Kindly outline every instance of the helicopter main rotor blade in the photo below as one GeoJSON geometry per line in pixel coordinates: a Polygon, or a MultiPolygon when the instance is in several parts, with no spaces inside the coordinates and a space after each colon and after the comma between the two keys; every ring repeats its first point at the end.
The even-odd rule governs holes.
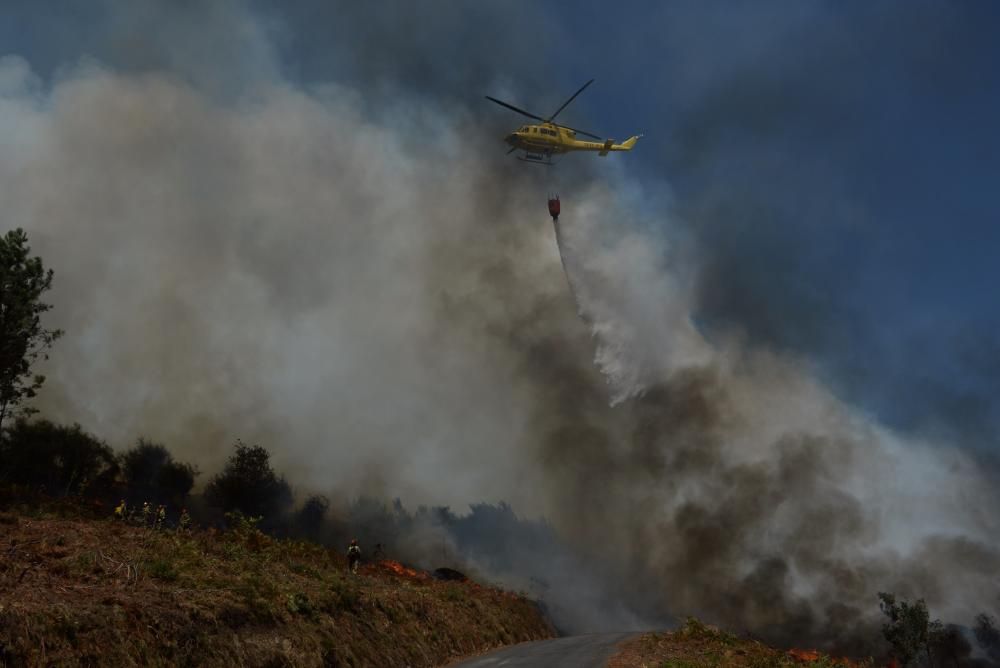
{"type": "Polygon", "coordinates": [[[603,137],[567,126],[558,124],[555,124],[559,127],[567,129],[579,134],[599,140],[603,141],[604,139],[603,137]]]}
{"type": "Polygon", "coordinates": [[[547,123],[553,121],[560,112],[567,106],[585,89],[592,83],[593,83],[594,79],[592,79],[586,83],[575,93],[547,119],[547,123]]]}
{"type": "Polygon", "coordinates": [[[485,96],[487,99],[530,118],[545,122],[546,120],[507,103],[490,96],[485,96]]]}

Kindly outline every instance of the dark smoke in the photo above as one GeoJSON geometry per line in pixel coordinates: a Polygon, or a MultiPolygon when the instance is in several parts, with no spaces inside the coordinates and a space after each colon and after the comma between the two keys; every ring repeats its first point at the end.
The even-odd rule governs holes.
{"type": "Polygon", "coordinates": [[[977,607],[992,609],[999,595],[990,575],[1000,564],[1000,554],[994,541],[995,519],[987,509],[997,499],[989,478],[978,473],[975,461],[953,452],[945,456],[918,442],[906,443],[838,400],[813,379],[798,360],[745,347],[739,340],[698,346],[697,335],[683,316],[688,297],[661,248],[626,236],[607,242],[598,219],[561,217],[560,239],[570,277],[598,346],[614,353],[599,363],[607,372],[615,395],[629,398],[613,409],[589,399],[603,390],[584,374],[561,386],[546,375],[560,357],[548,350],[540,381],[553,395],[538,416],[550,482],[569,500],[555,523],[588,554],[600,554],[599,545],[617,546],[606,552],[605,570],[648,620],[690,612],[780,643],[812,645],[851,652],[878,652],[879,632],[871,593],[881,588],[926,598],[931,608],[953,619],[970,620],[977,607]],[[649,583],[656,582],[662,597],[650,602],[649,583]],[[637,285],[628,276],[652,278],[637,285]],[[639,361],[637,372],[620,372],[639,361]],[[634,309],[647,316],[630,317],[634,309]]]}

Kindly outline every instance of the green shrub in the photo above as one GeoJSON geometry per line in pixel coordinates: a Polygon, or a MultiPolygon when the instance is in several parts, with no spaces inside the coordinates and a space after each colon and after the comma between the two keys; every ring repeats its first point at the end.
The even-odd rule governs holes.
{"type": "Polygon", "coordinates": [[[343,580],[337,579],[331,583],[327,594],[324,598],[322,606],[323,610],[331,613],[340,612],[354,612],[359,608],[361,600],[361,596],[358,590],[344,582],[343,580]]]}
{"type": "Polygon", "coordinates": [[[451,585],[444,591],[444,598],[449,601],[456,602],[461,602],[466,600],[466,593],[463,588],[457,585],[451,585]]]}
{"type": "Polygon", "coordinates": [[[930,622],[928,610],[922,598],[911,604],[904,600],[897,601],[892,593],[879,592],[880,608],[889,619],[883,626],[883,635],[892,646],[894,655],[904,667],[915,663],[919,655],[929,652],[929,639],[940,632],[942,627],[940,621],[930,622]]]}
{"type": "Polygon", "coordinates": [[[286,605],[289,611],[294,614],[300,614],[307,617],[312,617],[315,611],[307,595],[301,592],[297,592],[286,595],[286,605]]]}
{"type": "Polygon", "coordinates": [[[384,614],[389,621],[393,623],[397,623],[403,619],[403,615],[389,602],[385,601],[378,597],[375,602],[380,611],[384,614]]]}
{"type": "Polygon", "coordinates": [[[290,562],[288,565],[289,570],[296,574],[315,579],[321,579],[322,575],[314,568],[299,562],[290,562]]]}
{"type": "Polygon", "coordinates": [[[167,582],[173,582],[177,580],[180,575],[172,563],[166,559],[162,558],[153,560],[147,564],[146,569],[149,576],[167,582]]]}

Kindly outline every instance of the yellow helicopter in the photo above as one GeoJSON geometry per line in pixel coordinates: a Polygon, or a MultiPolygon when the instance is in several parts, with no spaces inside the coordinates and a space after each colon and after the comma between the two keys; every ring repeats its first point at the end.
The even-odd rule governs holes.
{"type": "Polygon", "coordinates": [[[548,118],[543,118],[495,98],[487,95],[486,99],[533,119],[541,121],[541,125],[525,125],[505,137],[505,142],[512,147],[508,154],[520,149],[526,152],[520,159],[529,162],[551,165],[553,155],[566,153],[572,151],[598,151],[600,156],[605,156],[612,151],[630,151],[642,135],[633,136],[619,144],[615,144],[613,139],[603,139],[599,136],[553,122],[557,115],[595,80],[591,79],[575,93],[548,118]],[[577,134],[599,140],[595,142],[576,139],[577,134]]]}

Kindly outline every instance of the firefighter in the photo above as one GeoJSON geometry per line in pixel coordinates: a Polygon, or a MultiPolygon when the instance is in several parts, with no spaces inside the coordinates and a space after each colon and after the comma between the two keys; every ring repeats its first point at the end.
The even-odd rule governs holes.
{"type": "Polygon", "coordinates": [[[179,529],[186,532],[190,530],[191,522],[191,518],[186,509],[187,508],[183,508],[180,515],[179,522],[179,529]]]}
{"type": "Polygon", "coordinates": [[[141,512],[142,526],[149,526],[152,514],[152,510],[150,506],[148,501],[144,501],[141,512]]]}
{"type": "Polygon", "coordinates": [[[154,527],[157,529],[161,529],[165,524],[166,516],[166,512],[164,504],[160,504],[157,510],[155,523],[154,527]]]}
{"type": "Polygon", "coordinates": [[[127,508],[125,500],[121,498],[119,505],[115,507],[114,512],[115,519],[123,521],[126,519],[127,513],[127,508]]]}
{"type": "Polygon", "coordinates": [[[348,548],[347,554],[348,558],[348,566],[350,571],[355,574],[357,573],[359,564],[361,559],[361,553],[357,539],[352,539],[348,548]]]}

